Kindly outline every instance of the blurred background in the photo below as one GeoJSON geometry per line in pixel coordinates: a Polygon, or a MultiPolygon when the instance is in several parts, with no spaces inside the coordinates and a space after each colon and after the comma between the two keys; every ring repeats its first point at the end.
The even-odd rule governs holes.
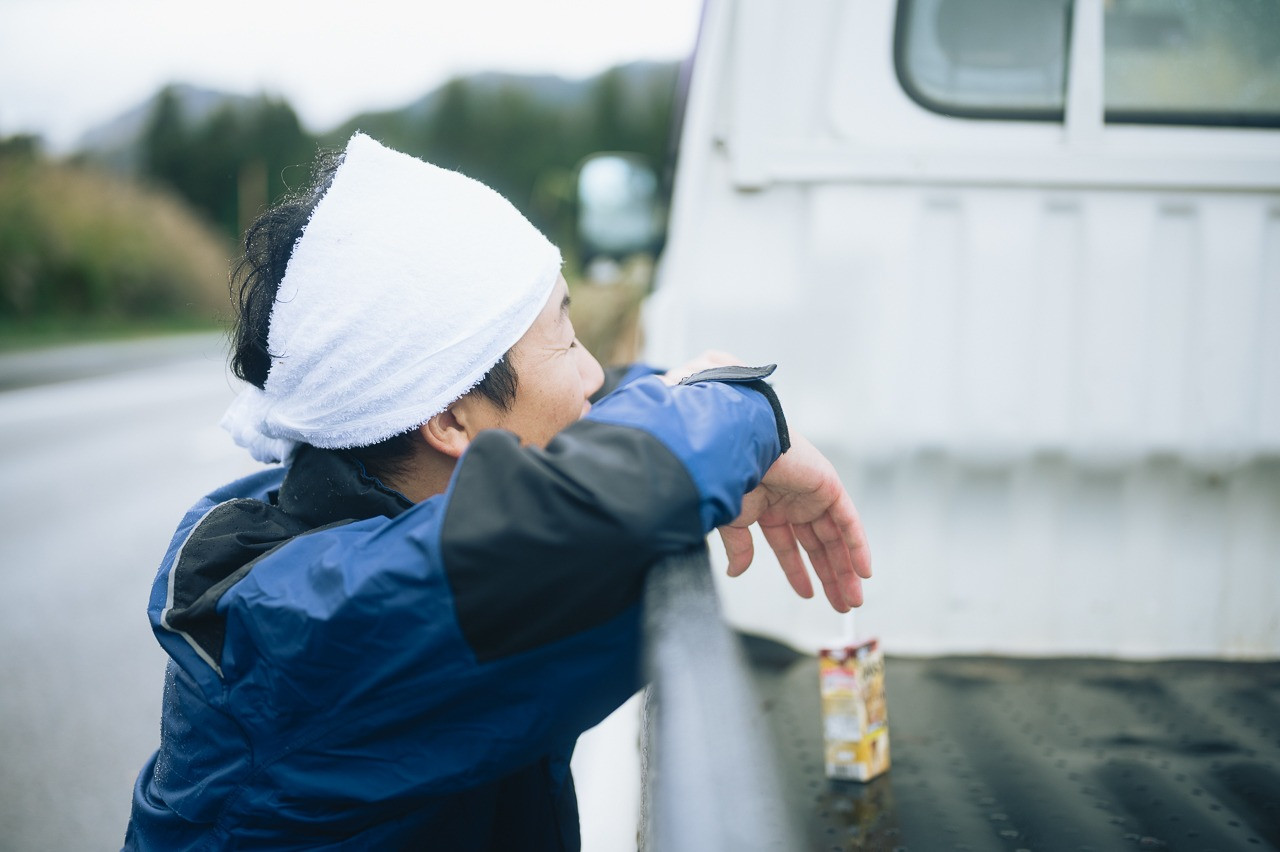
{"type": "MultiPolygon", "coordinates": [[[[158,560],[181,513],[203,492],[256,467],[215,425],[234,393],[222,335],[230,316],[228,273],[242,230],[262,208],[305,181],[317,147],[342,147],[357,127],[396,148],[483,180],[505,195],[565,250],[584,340],[608,358],[617,338],[632,347],[640,284],[581,288],[572,230],[575,168],[593,150],[630,150],[656,171],[666,156],[678,65],[691,51],[700,15],[696,0],[596,3],[244,2],[181,4],[143,0],[3,0],[0,4],[0,436],[0,850],[105,850],[122,842],[133,778],[156,745],[164,659],[146,622],[145,605],[158,560]]],[[[633,755],[619,778],[610,753],[585,745],[579,754],[580,786],[588,848],[601,849],[600,830],[633,844],[638,783],[633,755]]],[[[618,741],[634,755],[634,720],[618,741]]]]}
{"type": "Polygon", "coordinates": [[[607,12],[588,2],[556,2],[532,9],[515,2],[481,3],[446,12],[430,4],[379,3],[365,8],[355,21],[347,4],[227,2],[196,10],[161,3],[7,0],[0,8],[0,163],[0,339],[7,348],[83,334],[121,334],[131,329],[209,327],[227,319],[226,268],[241,233],[259,210],[306,180],[316,147],[340,148],[357,128],[393,147],[474,176],[506,195],[539,227],[572,253],[573,173],[585,154],[606,149],[636,152],[658,169],[667,155],[678,61],[691,52],[699,12],[693,0],[612,5],[607,12]]]}
{"type": "MultiPolygon", "coordinates": [[[[0,685],[0,849],[112,848],[123,829],[132,777],[155,744],[163,657],[144,620],[147,589],[174,524],[197,495],[254,466],[215,425],[235,389],[225,369],[226,280],[239,233],[261,208],[303,181],[316,148],[341,146],[353,130],[490,183],[563,247],[579,335],[602,360],[676,364],[709,347],[780,367],[774,379],[792,422],[835,461],[869,529],[878,571],[856,620],[794,597],[768,558],[719,590],[728,622],[808,654],[823,646],[877,636],[888,654],[890,707],[896,655],[1228,661],[1280,658],[1280,4],[1272,0],[912,0],[583,2],[436,4],[224,1],[213,7],[154,2],[0,0],[0,685]]],[[[587,851],[635,847],[635,706],[598,745],[588,736],[577,757],[587,851]]],[[[1250,699],[1276,717],[1278,684],[1261,685],[1250,699]]],[[[1079,748],[1069,756],[1087,774],[1111,758],[1079,748]]],[[[1139,719],[1112,738],[1152,743],[1139,719]]],[[[1178,774],[1178,802],[1202,795],[1178,774]]],[[[1184,754],[1188,775],[1213,774],[1184,754]]]]}

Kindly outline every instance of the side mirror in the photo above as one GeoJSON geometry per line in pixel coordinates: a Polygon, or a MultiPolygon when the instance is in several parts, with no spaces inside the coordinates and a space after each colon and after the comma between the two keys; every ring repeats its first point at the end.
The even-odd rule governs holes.
{"type": "Polygon", "coordinates": [[[577,231],[584,267],[596,259],[619,261],[636,254],[656,255],[663,245],[665,232],[665,213],[660,197],[658,177],[641,156],[623,153],[603,153],[589,156],[579,167],[576,187],[577,209],[577,231]]]}

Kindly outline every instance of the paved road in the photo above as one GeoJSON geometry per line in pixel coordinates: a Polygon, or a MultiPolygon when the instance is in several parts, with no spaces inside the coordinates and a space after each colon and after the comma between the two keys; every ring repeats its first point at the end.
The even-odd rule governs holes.
{"type": "MultiPolygon", "coordinates": [[[[16,850],[91,850],[119,848],[127,815],[132,778],[157,743],[162,656],[145,619],[145,602],[155,566],[182,511],[203,492],[253,465],[217,428],[215,423],[234,392],[224,373],[221,340],[208,336],[46,353],[48,365],[25,373],[64,381],[0,393],[0,682],[0,848],[16,850]],[[108,374],[86,379],[71,378],[85,373],[108,374]]],[[[25,375],[10,355],[7,377],[25,375]]]]}
{"type": "Polygon", "coordinates": [[[92,377],[113,375],[128,371],[192,360],[208,363],[211,355],[221,359],[226,347],[220,334],[187,334],[163,336],[133,341],[81,344],[0,354],[0,390],[10,390],[92,377]]]}
{"type": "MultiPolygon", "coordinates": [[[[0,850],[22,852],[119,849],[127,819],[132,782],[140,766],[157,745],[160,694],[164,657],[146,624],[145,605],[156,565],[181,514],[202,493],[257,466],[215,425],[234,392],[223,365],[224,349],[219,337],[209,335],[45,353],[46,362],[9,356],[0,360],[0,387],[20,387],[0,394],[0,728],[0,850]]],[[[634,714],[614,723],[615,735],[579,749],[584,828],[590,849],[623,848],[633,838],[635,790],[634,714]],[[613,780],[592,784],[591,770],[615,776],[613,780]]]]}

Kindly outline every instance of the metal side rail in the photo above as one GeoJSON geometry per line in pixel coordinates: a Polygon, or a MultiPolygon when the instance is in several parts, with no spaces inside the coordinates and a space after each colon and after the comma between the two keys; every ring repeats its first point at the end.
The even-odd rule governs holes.
{"type": "Polygon", "coordinates": [[[644,722],[643,848],[648,852],[745,852],[760,850],[791,852],[802,848],[772,751],[770,729],[739,642],[722,620],[705,547],[663,560],[650,571],[645,586],[645,663],[650,683],[644,722]]]}

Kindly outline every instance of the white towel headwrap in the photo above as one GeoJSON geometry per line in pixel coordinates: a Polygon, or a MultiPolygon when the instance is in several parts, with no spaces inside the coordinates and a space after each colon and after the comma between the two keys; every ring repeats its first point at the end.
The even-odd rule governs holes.
{"type": "Polygon", "coordinates": [[[294,247],[270,317],[268,348],[273,358],[264,389],[246,388],[223,416],[222,426],[259,461],[283,461],[301,441],[322,448],[347,448],[371,445],[421,425],[474,387],[534,322],[558,280],[561,253],[503,197],[475,180],[386,148],[359,132],[349,140],[344,159],[294,247]]]}

